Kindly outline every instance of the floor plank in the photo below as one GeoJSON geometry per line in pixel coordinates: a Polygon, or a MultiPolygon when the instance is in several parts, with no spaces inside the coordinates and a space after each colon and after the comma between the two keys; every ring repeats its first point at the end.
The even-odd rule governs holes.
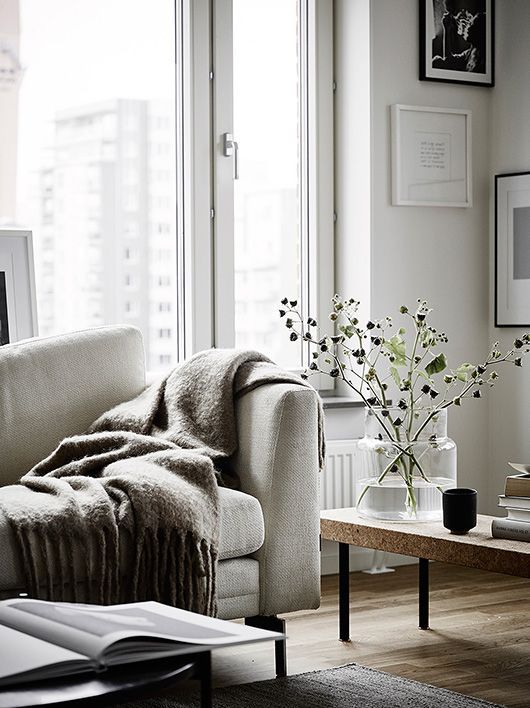
{"type": "MultiPolygon", "coordinates": [[[[417,630],[417,565],[398,567],[395,573],[379,575],[351,573],[350,588],[352,643],[338,642],[338,593],[336,576],[323,577],[321,609],[286,615],[288,638],[288,670],[290,675],[354,662],[401,676],[442,687],[513,708],[530,708],[530,601],[529,580],[441,563],[431,563],[430,631],[417,630]]],[[[218,651],[214,657],[215,684],[220,685],[266,679],[274,676],[273,651],[270,645],[255,645],[218,651]]]]}

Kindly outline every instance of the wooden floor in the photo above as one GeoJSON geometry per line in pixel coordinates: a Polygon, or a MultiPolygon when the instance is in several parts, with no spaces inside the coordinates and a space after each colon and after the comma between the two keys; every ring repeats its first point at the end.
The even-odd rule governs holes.
{"type": "MultiPolygon", "coordinates": [[[[337,638],[337,616],[338,596],[336,576],[323,577],[322,604],[320,610],[286,615],[288,640],[288,673],[295,674],[354,662],[393,674],[431,684],[515,708],[530,708],[530,584],[528,580],[440,563],[431,563],[431,631],[417,630],[417,565],[401,566],[392,574],[374,575],[353,572],[350,578],[352,643],[340,643],[337,638]]],[[[217,685],[255,681],[274,677],[273,648],[269,644],[222,650],[214,654],[214,680],[217,685]]]]}

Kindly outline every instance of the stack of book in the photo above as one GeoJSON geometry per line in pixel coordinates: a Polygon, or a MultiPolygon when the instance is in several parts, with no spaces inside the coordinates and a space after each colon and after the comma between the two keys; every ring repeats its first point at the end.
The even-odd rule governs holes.
{"type": "Polygon", "coordinates": [[[507,511],[507,517],[494,519],[492,523],[492,537],[516,540],[530,541],[530,465],[510,464],[518,473],[507,476],[505,486],[505,493],[499,496],[499,506],[507,511]]]}

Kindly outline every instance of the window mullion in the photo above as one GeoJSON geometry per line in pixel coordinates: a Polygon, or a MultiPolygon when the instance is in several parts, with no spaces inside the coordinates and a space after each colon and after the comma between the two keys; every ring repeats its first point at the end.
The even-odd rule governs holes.
{"type": "Polygon", "coordinates": [[[216,347],[234,347],[235,341],[234,279],[234,157],[224,155],[224,134],[233,134],[233,57],[232,0],[215,0],[212,4],[212,12],[213,30],[212,35],[213,69],[212,99],[213,103],[212,120],[212,163],[213,185],[212,189],[214,210],[212,248],[213,254],[213,279],[214,297],[213,306],[214,328],[214,343],[216,347]]]}
{"type": "Polygon", "coordinates": [[[210,83],[211,49],[210,26],[211,20],[209,0],[183,0],[184,33],[183,70],[184,78],[183,145],[184,175],[184,272],[186,293],[185,306],[185,350],[186,356],[214,345],[213,279],[212,222],[210,211],[212,205],[211,186],[211,92],[210,83]]]}
{"type": "MultiPolygon", "coordinates": [[[[308,307],[323,329],[328,331],[330,300],[334,293],[334,187],[333,136],[333,16],[332,3],[313,0],[308,0],[308,175],[309,182],[308,198],[309,210],[308,249],[309,253],[307,273],[309,287],[307,294],[308,307]]],[[[333,380],[326,376],[312,378],[313,385],[321,390],[333,388],[333,380]]]]}

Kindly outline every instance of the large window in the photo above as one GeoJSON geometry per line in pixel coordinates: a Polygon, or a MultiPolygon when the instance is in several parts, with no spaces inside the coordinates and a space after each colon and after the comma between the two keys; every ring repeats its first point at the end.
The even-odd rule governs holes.
{"type": "Polygon", "coordinates": [[[215,289],[212,298],[218,303],[214,333],[223,344],[259,349],[287,368],[298,368],[307,362],[307,350],[300,341],[296,346],[289,342],[278,318],[278,308],[282,296],[297,301],[303,315],[321,316],[333,294],[332,29],[331,3],[308,0],[218,0],[214,3],[213,60],[214,71],[212,151],[214,156],[214,180],[212,198],[215,214],[213,228],[215,289]]]}
{"type": "Polygon", "coordinates": [[[302,287],[302,215],[303,189],[301,170],[301,157],[304,136],[301,130],[301,97],[300,6],[298,0],[233,0],[233,90],[234,134],[238,144],[238,173],[234,185],[235,343],[237,347],[259,349],[284,365],[295,367],[301,364],[301,347],[286,345],[285,330],[279,326],[278,308],[281,297],[300,300],[302,287]],[[271,37],[275,47],[271,52],[271,37]]]}
{"type": "Polygon", "coordinates": [[[169,0],[127,2],[123,0],[9,0],[0,5],[0,30],[8,29],[0,48],[21,69],[16,86],[0,95],[0,140],[11,147],[8,183],[18,186],[10,201],[0,201],[3,221],[31,227],[34,233],[40,335],[120,322],[137,325],[143,332],[149,369],[164,369],[176,361],[176,190],[175,159],[174,2],[169,0]]]}
{"type": "Polygon", "coordinates": [[[333,292],[332,43],[331,0],[128,0],[4,0],[0,12],[0,223],[25,225],[34,231],[40,335],[123,322],[138,326],[143,332],[149,370],[167,370],[181,356],[213,345],[259,349],[287,368],[298,368],[306,362],[307,348],[289,343],[277,313],[281,297],[296,299],[304,315],[320,316],[333,292]]]}

